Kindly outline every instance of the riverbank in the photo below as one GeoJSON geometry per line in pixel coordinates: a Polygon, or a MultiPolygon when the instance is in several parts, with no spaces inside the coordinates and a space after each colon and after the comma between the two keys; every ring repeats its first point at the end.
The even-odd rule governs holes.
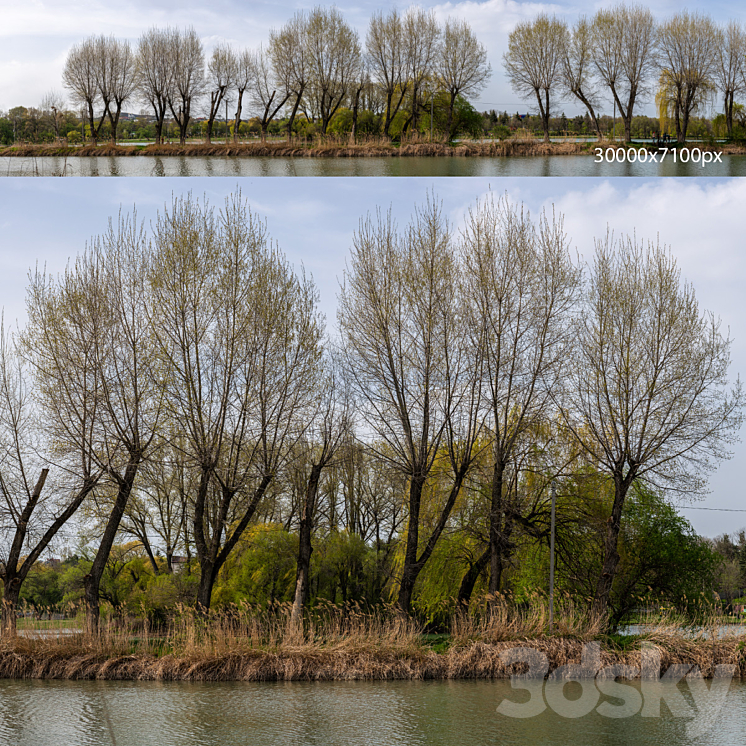
{"type": "MultiPolygon", "coordinates": [[[[400,145],[379,140],[355,144],[335,140],[313,144],[291,143],[276,141],[233,144],[218,143],[212,144],[201,143],[121,146],[109,143],[98,145],[71,146],[47,144],[28,144],[0,148],[0,157],[36,158],[125,157],[225,157],[250,158],[254,157],[307,158],[453,157],[508,157],[594,155],[596,147],[658,150],[657,146],[649,143],[635,143],[626,146],[619,142],[544,142],[537,140],[510,140],[483,142],[433,143],[405,143],[400,145]]],[[[728,155],[746,155],[746,146],[733,144],[697,144],[687,145],[689,149],[697,148],[701,151],[718,152],[728,155]]],[[[672,143],[666,147],[674,148],[676,144],[672,143]]]]}
{"type": "MultiPolygon", "coordinates": [[[[282,645],[273,650],[247,650],[244,645],[232,652],[137,652],[137,644],[132,645],[132,652],[122,649],[105,653],[79,639],[48,640],[21,638],[0,644],[0,678],[35,679],[164,681],[206,682],[211,681],[317,681],[505,679],[517,671],[504,663],[500,655],[516,648],[532,648],[547,657],[550,674],[561,665],[581,663],[584,641],[570,638],[547,637],[489,643],[481,641],[454,644],[441,651],[420,643],[368,645],[340,643],[329,646],[316,644],[282,645]]],[[[643,641],[648,650],[659,656],[661,675],[673,664],[696,665],[706,678],[712,677],[715,665],[728,664],[736,666],[736,676],[746,677],[746,657],[743,637],[720,640],[652,639],[647,635],[621,647],[609,640],[600,640],[600,667],[622,663],[640,669],[643,641]]]]}
{"type": "Polygon", "coordinates": [[[445,143],[407,143],[400,145],[382,142],[372,142],[356,144],[346,144],[334,142],[305,145],[298,143],[276,142],[237,144],[207,144],[201,143],[181,145],[176,144],[123,146],[110,144],[77,146],[47,145],[20,145],[0,149],[0,157],[19,157],[26,158],[49,157],[135,157],[139,156],[178,157],[287,157],[310,158],[389,157],[485,157],[518,156],[573,155],[591,152],[591,143],[546,143],[535,141],[508,141],[445,143]]]}

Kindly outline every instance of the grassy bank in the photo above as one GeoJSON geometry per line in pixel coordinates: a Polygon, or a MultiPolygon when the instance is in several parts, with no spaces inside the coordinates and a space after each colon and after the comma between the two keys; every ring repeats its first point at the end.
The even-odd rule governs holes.
{"type": "MultiPolygon", "coordinates": [[[[592,154],[595,147],[624,147],[658,149],[652,145],[634,144],[628,147],[619,142],[574,142],[546,143],[536,140],[521,139],[485,142],[434,143],[416,142],[397,144],[378,139],[351,145],[343,139],[330,140],[309,144],[274,141],[239,144],[209,144],[201,143],[123,146],[110,144],[75,146],[44,144],[17,145],[0,149],[0,157],[126,157],[149,156],[167,157],[171,156],[190,157],[312,157],[326,158],[343,157],[494,157],[592,154]]],[[[687,147],[733,155],[746,155],[746,146],[733,144],[692,144],[687,147]]]]}
{"type": "Polygon", "coordinates": [[[531,141],[464,142],[454,144],[418,142],[398,145],[383,141],[372,141],[352,145],[338,140],[311,144],[276,142],[237,144],[174,144],[134,146],[121,146],[112,144],[76,146],[48,145],[19,145],[0,149],[0,157],[109,157],[166,156],[259,157],[424,157],[475,157],[498,156],[567,155],[591,152],[589,143],[546,143],[531,141]]]}
{"type": "Polygon", "coordinates": [[[661,673],[674,663],[697,665],[706,677],[719,664],[735,664],[741,676],[746,675],[745,637],[718,638],[716,626],[698,626],[696,631],[676,623],[657,621],[646,633],[630,638],[602,634],[600,625],[567,603],[558,609],[555,634],[549,634],[545,606],[516,611],[504,603],[453,618],[449,634],[427,635],[415,621],[399,618],[390,610],[364,611],[359,608],[325,607],[308,616],[302,630],[292,626],[287,605],[264,611],[247,606],[235,607],[203,618],[189,609],[181,609],[165,626],[154,631],[143,620],[108,619],[95,638],[67,628],[23,631],[18,637],[0,639],[0,678],[17,678],[212,681],[277,681],[507,678],[516,670],[502,662],[501,653],[516,647],[532,647],[547,656],[550,672],[563,664],[580,662],[584,642],[599,641],[602,666],[620,663],[640,667],[643,642],[660,653],[661,673]]]}

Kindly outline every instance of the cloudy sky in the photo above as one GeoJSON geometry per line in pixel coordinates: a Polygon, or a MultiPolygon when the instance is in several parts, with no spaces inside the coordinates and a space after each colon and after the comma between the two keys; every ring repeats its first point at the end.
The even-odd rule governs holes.
{"type": "MultiPolygon", "coordinates": [[[[604,236],[608,226],[616,232],[635,232],[639,238],[660,241],[670,246],[686,278],[693,283],[702,307],[718,314],[733,337],[732,374],[746,374],[746,310],[743,303],[743,288],[746,283],[746,253],[743,248],[743,206],[746,202],[746,179],[528,179],[502,179],[497,182],[484,179],[271,179],[243,179],[240,188],[255,212],[266,219],[268,231],[296,266],[302,263],[312,274],[320,290],[322,307],[330,324],[334,324],[338,284],[359,218],[379,206],[392,209],[401,226],[407,222],[416,203],[422,203],[431,189],[440,197],[454,225],[458,226],[466,209],[489,190],[508,193],[512,200],[524,202],[533,214],[553,206],[564,215],[567,233],[580,256],[591,257],[594,237],[604,236]]],[[[0,295],[6,323],[23,322],[26,273],[37,264],[56,274],[84,247],[87,240],[106,229],[109,218],[137,206],[138,215],[147,223],[174,195],[189,190],[219,207],[227,194],[239,187],[233,179],[127,179],[0,179],[0,295]]],[[[722,464],[711,480],[711,493],[698,503],[698,507],[746,509],[741,463],[746,457],[746,444],[737,445],[735,458],[722,464]]],[[[746,513],[729,513],[687,508],[682,511],[701,533],[712,536],[746,526],[746,513]]]]}
{"type": "MultiPolygon", "coordinates": [[[[206,4],[203,0],[120,0],[115,3],[99,0],[1,0],[0,5],[0,111],[19,105],[38,106],[45,92],[51,89],[61,90],[61,73],[68,50],[77,41],[91,34],[112,34],[135,41],[144,30],[152,26],[192,24],[199,33],[208,52],[217,42],[227,41],[239,46],[257,46],[266,40],[270,29],[281,26],[297,10],[309,10],[318,3],[270,2],[266,0],[215,0],[206,4]]],[[[580,14],[590,14],[611,3],[561,1],[549,3],[508,0],[464,0],[460,2],[435,3],[425,0],[417,4],[433,9],[438,17],[456,16],[468,20],[487,50],[493,70],[492,80],[476,103],[480,110],[493,108],[526,111],[528,107],[512,91],[502,72],[502,56],[507,44],[507,35],[517,22],[545,11],[573,20],[580,14]]],[[[690,10],[705,9],[718,21],[735,18],[746,21],[746,5],[717,1],[706,5],[702,2],[686,5],[678,0],[663,0],[649,4],[657,18],[663,18],[687,6],[690,10]]],[[[363,0],[353,3],[343,0],[336,4],[364,39],[368,21],[373,10],[396,7],[404,11],[412,2],[395,3],[388,0],[363,0]]],[[[569,115],[578,109],[569,102],[562,107],[569,115]]],[[[642,108],[652,115],[652,105],[642,108]]],[[[612,111],[610,100],[604,110],[612,111]]]]}

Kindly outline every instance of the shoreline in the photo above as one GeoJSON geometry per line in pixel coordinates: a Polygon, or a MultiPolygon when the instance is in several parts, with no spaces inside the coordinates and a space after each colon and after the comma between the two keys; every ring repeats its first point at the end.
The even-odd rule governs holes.
{"type": "MultiPolygon", "coordinates": [[[[4,640],[0,651],[0,679],[27,679],[215,682],[226,681],[378,681],[407,680],[508,679],[515,670],[502,662],[500,653],[519,647],[530,648],[544,654],[549,662],[548,675],[561,665],[581,663],[584,642],[576,639],[547,638],[504,641],[495,643],[477,642],[456,645],[443,652],[411,646],[357,646],[353,650],[344,645],[327,648],[309,645],[296,648],[288,646],[272,651],[254,650],[156,655],[150,653],[104,652],[87,649],[85,645],[53,644],[27,638],[22,641],[4,640]]],[[[638,642],[647,642],[660,657],[661,676],[673,664],[697,665],[704,678],[712,678],[716,664],[736,665],[735,677],[746,678],[746,657],[740,637],[723,640],[686,640],[679,638],[648,640],[641,638],[638,642]]],[[[639,646],[627,650],[601,645],[601,667],[622,663],[640,668],[642,653],[639,646]]]]}
{"type": "MultiPolygon", "coordinates": [[[[200,143],[181,145],[175,144],[122,146],[109,143],[93,146],[38,145],[32,144],[0,148],[0,156],[29,158],[44,157],[135,157],[140,156],[163,157],[237,157],[241,158],[262,157],[332,158],[369,157],[522,157],[556,155],[593,155],[596,147],[628,148],[658,150],[657,146],[645,143],[634,143],[630,146],[605,141],[600,145],[596,142],[579,142],[545,143],[541,141],[505,140],[486,142],[464,142],[455,144],[437,143],[406,143],[399,146],[383,143],[361,143],[353,145],[340,143],[324,143],[311,146],[277,141],[236,144],[212,144],[200,143]]],[[[746,145],[723,145],[695,144],[689,149],[720,152],[727,155],[746,155],[746,145]]]]}
{"type": "Polygon", "coordinates": [[[444,143],[406,143],[399,146],[383,143],[362,143],[353,145],[340,143],[324,143],[310,146],[300,144],[275,141],[266,143],[230,144],[213,144],[199,143],[182,145],[174,144],[131,146],[114,145],[109,143],[96,146],[31,145],[11,146],[0,150],[0,157],[128,157],[146,156],[157,157],[234,157],[244,158],[261,157],[325,158],[378,157],[468,157],[551,155],[573,155],[590,152],[588,143],[551,143],[516,141],[466,142],[453,145],[444,143]]]}

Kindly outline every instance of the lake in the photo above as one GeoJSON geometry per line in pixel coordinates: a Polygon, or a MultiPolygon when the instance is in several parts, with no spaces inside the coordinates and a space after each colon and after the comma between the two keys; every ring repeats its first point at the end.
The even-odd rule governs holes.
{"type": "MultiPolygon", "coordinates": [[[[724,707],[711,715],[709,730],[696,738],[686,733],[692,718],[673,717],[663,704],[661,717],[606,718],[595,711],[575,719],[561,717],[549,709],[534,717],[519,719],[498,714],[496,709],[504,697],[517,701],[527,695],[511,690],[510,681],[450,681],[226,683],[0,680],[0,743],[27,746],[52,743],[56,746],[153,746],[299,746],[303,745],[334,746],[478,746],[537,743],[565,746],[607,745],[666,746],[705,744],[712,746],[739,743],[746,729],[746,684],[732,682],[724,707]]],[[[579,683],[570,683],[564,691],[568,700],[579,694],[579,683]]],[[[686,700],[691,701],[686,684],[681,686],[686,700]]]]}
{"type": "Polygon", "coordinates": [[[669,158],[662,163],[595,163],[593,155],[569,155],[565,156],[497,157],[354,157],[349,158],[174,156],[86,157],[0,158],[0,176],[107,176],[220,177],[299,176],[303,177],[340,176],[380,177],[387,176],[418,177],[534,177],[540,176],[617,177],[622,176],[645,177],[662,176],[681,177],[694,176],[723,177],[746,176],[746,155],[722,155],[722,163],[699,164],[674,162],[669,158]]]}

